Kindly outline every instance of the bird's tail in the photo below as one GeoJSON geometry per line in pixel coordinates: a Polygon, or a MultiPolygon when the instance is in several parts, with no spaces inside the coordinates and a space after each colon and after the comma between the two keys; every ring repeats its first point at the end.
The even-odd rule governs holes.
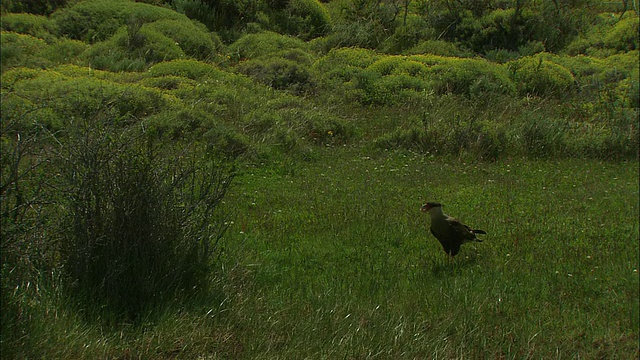
{"type": "MultiPolygon", "coordinates": [[[[486,234],[486,232],[484,230],[474,229],[471,231],[475,234],[486,234]]],[[[475,236],[475,241],[480,242],[484,241],[483,240],[476,237],[475,236]]]]}

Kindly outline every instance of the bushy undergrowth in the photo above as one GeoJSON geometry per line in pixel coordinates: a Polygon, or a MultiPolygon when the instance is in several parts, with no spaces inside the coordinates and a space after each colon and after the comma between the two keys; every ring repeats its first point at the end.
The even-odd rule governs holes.
{"type": "Polygon", "coordinates": [[[637,157],[640,132],[636,119],[639,110],[626,108],[623,104],[604,98],[594,107],[588,110],[575,107],[540,113],[536,108],[537,100],[530,103],[526,100],[515,102],[504,97],[494,98],[494,102],[483,105],[476,103],[467,103],[467,107],[462,108],[450,106],[451,102],[460,102],[454,98],[443,98],[423,104],[421,116],[411,115],[400,127],[379,136],[374,141],[375,147],[382,149],[404,149],[434,156],[449,155],[482,159],[491,161],[514,155],[532,158],[588,158],[608,160],[617,160],[637,157]],[[582,119],[577,119],[576,113],[581,113],[582,119]],[[498,112],[494,104],[500,104],[498,112]]]}
{"type": "MultiPolygon", "coordinates": [[[[195,159],[204,155],[194,151],[176,152],[156,145],[143,134],[115,134],[99,124],[81,122],[69,128],[60,166],[67,199],[62,206],[67,209],[65,226],[62,231],[66,241],[62,248],[62,258],[66,260],[64,268],[72,280],[71,291],[82,299],[83,306],[94,307],[96,302],[106,305],[108,314],[135,320],[155,306],[161,306],[184,292],[207,290],[214,257],[225,228],[225,219],[215,212],[230,184],[231,176],[228,170],[211,161],[195,159]]],[[[89,120],[109,123],[108,119],[89,120]]]]}

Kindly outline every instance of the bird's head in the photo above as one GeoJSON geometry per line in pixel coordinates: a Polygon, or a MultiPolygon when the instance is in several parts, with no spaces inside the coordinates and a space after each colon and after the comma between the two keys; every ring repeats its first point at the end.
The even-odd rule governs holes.
{"type": "Polygon", "coordinates": [[[442,204],[435,202],[428,202],[423,205],[422,204],[421,211],[424,212],[428,212],[433,208],[441,208],[442,206],[442,204]]]}

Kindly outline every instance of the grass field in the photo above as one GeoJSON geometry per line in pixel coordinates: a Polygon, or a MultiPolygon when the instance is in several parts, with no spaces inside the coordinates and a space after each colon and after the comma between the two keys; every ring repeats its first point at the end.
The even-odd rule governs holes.
{"type": "Polygon", "coordinates": [[[179,302],[140,325],[109,326],[109,321],[86,322],[64,302],[66,297],[48,293],[45,288],[23,290],[32,312],[20,314],[32,320],[24,342],[31,344],[13,355],[21,358],[218,359],[343,359],[377,358],[382,359],[630,359],[638,357],[639,312],[638,195],[638,162],[505,159],[495,163],[477,163],[398,152],[376,152],[367,157],[361,147],[316,148],[310,162],[280,157],[267,164],[243,165],[224,205],[234,214],[233,223],[224,238],[224,250],[218,262],[216,291],[186,304],[179,302]],[[467,244],[452,262],[428,231],[428,218],[418,210],[426,199],[444,202],[447,212],[488,232],[483,243],[467,244]]]}
{"type": "Polygon", "coordinates": [[[574,160],[546,161],[505,160],[498,163],[465,163],[457,159],[437,160],[407,153],[389,153],[364,158],[359,151],[345,148],[320,151],[319,161],[308,163],[283,163],[268,167],[247,168],[226,200],[237,209],[235,222],[226,238],[228,275],[236,286],[228,289],[230,317],[227,323],[245,358],[635,358],[638,354],[638,162],[606,163],[574,160]],[[452,263],[428,231],[428,219],[418,209],[425,199],[445,203],[447,212],[489,233],[482,244],[466,245],[452,263]]]}

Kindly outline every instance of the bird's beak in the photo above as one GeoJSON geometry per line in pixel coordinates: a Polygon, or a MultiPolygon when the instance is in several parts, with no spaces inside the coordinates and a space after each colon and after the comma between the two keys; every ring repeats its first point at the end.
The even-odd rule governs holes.
{"type": "Polygon", "coordinates": [[[429,209],[429,208],[428,204],[423,204],[425,205],[422,205],[420,210],[423,212],[427,212],[429,209]]]}

